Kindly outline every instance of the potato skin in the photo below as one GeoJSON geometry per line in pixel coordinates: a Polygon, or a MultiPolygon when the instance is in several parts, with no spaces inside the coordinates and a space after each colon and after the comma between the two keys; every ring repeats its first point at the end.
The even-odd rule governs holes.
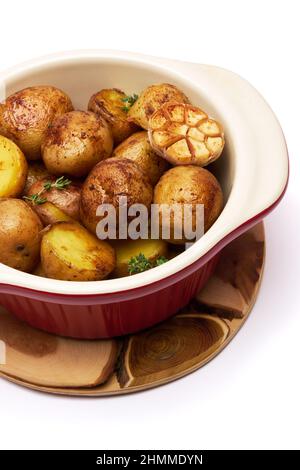
{"type": "Polygon", "coordinates": [[[110,89],[104,89],[94,94],[90,99],[88,105],[88,110],[93,112],[102,117],[110,125],[115,145],[117,145],[123,141],[133,133],[137,131],[138,127],[134,123],[127,120],[127,112],[124,110],[125,104],[122,100],[127,96],[124,92],[115,88],[110,89]]]}
{"type": "Polygon", "coordinates": [[[0,262],[19,270],[27,272],[31,272],[39,262],[40,248],[40,233],[43,227],[36,213],[23,201],[19,199],[0,199],[0,262]]]}
{"type": "Polygon", "coordinates": [[[35,206],[32,206],[35,211],[38,215],[40,219],[44,226],[52,225],[55,223],[65,221],[72,221],[74,222],[75,220],[65,213],[59,208],[51,202],[48,201],[43,204],[35,206]]]}
{"type": "Polygon", "coordinates": [[[77,223],[67,222],[60,222],[55,224],[44,234],[41,245],[41,266],[42,270],[48,278],[58,279],[70,281],[94,281],[103,279],[115,268],[115,254],[113,248],[106,242],[99,240],[77,223]]]}
{"type": "Polygon", "coordinates": [[[118,240],[113,242],[112,245],[116,252],[116,266],[112,276],[117,277],[124,277],[129,275],[128,269],[128,265],[131,258],[143,254],[151,262],[155,262],[157,258],[162,256],[167,258],[168,252],[168,245],[166,241],[162,240],[140,239],[136,240],[132,240],[118,240]]]}
{"type": "Polygon", "coordinates": [[[142,131],[133,134],[118,146],[113,152],[112,157],[129,159],[136,163],[140,168],[148,177],[152,185],[154,186],[165,171],[169,168],[169,164],[162,158],[155,153],[152,148],[149,141],[147,131],[142,131]]]}
{"type": "Polygon", "coordinates": [[[101,218],[96,216],[96,211],[99,205],[104,204],[112,204],[117,210],[118,215],[119,196],[126,196],[128,206],[138,203],[144,204],[149,209],[152,201],[153,193],[153,189],[146,176],[135,163],[130,160],[113,158],[105,160],[96,165],[85,181],[82,188],[80,206],[80,217],[82,222],[91,232],[96,233],[96,227],[101,218]]]}
{"type": "Polygon", "coordinates": [[[41,277],[47,277],[41,265],[41,263],[39,263],[32,273],[34,275],[41,277]]]}
{"type": "Polygon", "coordinates": [[[34,86],[19,91],[8,97],[4,103],[0,105],[0,134],[12,139],[20,148],[24,153],[27,159],[32,160],[36,160],[41,158],[41,144],[44,138],[45,132],[55,117],[73,109],[70,98],[62,91],[57,88],[50,86],[34,86]]]}
{"type": "MultiPolygon", "coordinates": [[[[214,175],[206,169],[190,165],[191,166],[177,166],[167,171],[160,179],[154,190],[154,203],[159,204],[190,204],[194,205],[199,204],[204,204],[204,231],[206,232],[215,221],[219,215],[223,207],[223,196],[221,187],[214,175]]],[[[174,219],[171,215],[171,236],[170,243],[184,243],[189,240],[176,240],[172,236],[174,225],[174,219]]],[[[194,213],[193,218],[193,227],[195,227],[195,222],[196,218],[194,213]]],[[[160,224],[162,223],[160,217],[160,224]]]]}
{"type": "Polygon", "coordinates": [[[17,197],[22,194],[26,181],[28,170],[28,165],[25,157],[23,153],[15,143],[9,139],[0,135],[0,197],[17,197]]]}
{"type": "Polygon", "coordinates": [[[23,193],[25,195],[27,194],[29,189],[35,182],[52,176],[47,170],[42,161],[35,161],[31,162],[28,166],[28,172],[25,187],[23,193]]]}
{"type": "MultiPolygon", "coordinates": [[[[72,183],[65,188],[61,190],[55,188],[51,188],[51,189],[42,193],[41,197],[46,199],[53,204],[58,207],[62,211],[73,219],[79,220],[79,206],[81,190],[80,186],[76,184],[72,183]]],[[[55,182],[56,178],[52,176],[52,177],[36,181],[29,189],[27,195],[29,197],[40,192],[43,188],[46,182],[55,182]]],[[[42,205],[32,205],[32,207],[38,215],[43,210],[42,205]]]]}
{"type": "Polygon", "coordinates": [[[42,145],[42,156],[46,167],[49,172],[55,175],[67,175],[73,177],[81,177],[86,176],[97,163],[111,155],[113,147],[113,139],[108,124],[104,120],[93,113],[84,111],[72,111],[54,119],[51,126],[47,129],[44,141],[42,145]]]}
{"type": "Polygon", "coordinates": [[[130,109],[128,113],[128,119],[147,130],[148,128],[148,122],[152,114],[160,108],[164,103],[174,101],[176,102],[189,103],[189,100],[184,93],[175,86],[167,83],[157,84],[149,86],[142,92],[137,100],[130,109]]]}

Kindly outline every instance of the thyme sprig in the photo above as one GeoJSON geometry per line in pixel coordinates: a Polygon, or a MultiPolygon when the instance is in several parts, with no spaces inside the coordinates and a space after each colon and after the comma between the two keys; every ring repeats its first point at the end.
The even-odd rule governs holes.
{"type": "Polygon", "coordinates": [[[72,182],[72,181],[67,178],[63,176],[60,176],[55,182],[47,181],[44,185],[44,189],[47,191],[51,190],[53,188],[60,190],[62,190],[69,186],[72,182]]]}
{"type": "Polygon", "coordinates": [[[128,95],[123,98],[122,99],[122,103],[123,101],[124,105],[122,108],[122,110],[126,112],[126,114],[137,100],[138,99],[138,95],[136,94],[132,94],[134,95],[128,95]]]}
{"type": "Polygon", "coordinates": [[[45,192],[49,191],[54,188],[60,190],[62,190],[68,187],[72,182],[72,181],[67,178],[63,176],[57,178],[54,182],[48,181],[45,182],[42,189],[37,193],[29,196],[23,196],[23,199],[28,201],[32,203],[34,205],[39,205],[44,204],[47,200],[47,198],[42,196],[45,192]]]}
{"type": "Polygon", "coordinates": [[[40,197],[39,193],[28,196],[23,196],[23,199],[30,202],[34,205],[39,205],[43,204],[48,200],[45,198],[40,197]]]}
{"type": "Polygon", "coordinates": [[[128,265],[128,271],[130,275],[140,273],[150,269],[154,267],[159,266],[163,264],[169,260],[163,256],[158,257],[155,261],[151,261],[147,258],[146,258],[144,254],[140,253],[140,254],[130,259],[128,265]]]}
{"type": "Polygon", "coordinates": [[[156,266],[159,266],[167,262],[169,260],[166,257],[162,256],[160,256],[160,257],[156,259],[156,266]]]}

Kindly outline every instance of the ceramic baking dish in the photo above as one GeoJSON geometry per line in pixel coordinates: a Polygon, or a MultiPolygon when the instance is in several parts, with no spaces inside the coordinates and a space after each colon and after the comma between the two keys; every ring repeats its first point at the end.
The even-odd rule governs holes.
{"type": "Polygon", "coordinates": [[[225,129],[226,145],[223,156],[212,166],[223,187],[226,203],[219,218],[204,236],[185,252],[163,265],[146,272],[125,278],[92,282],[71,282],[48,279],[21,272],[0,264],[0,302],[15,315],[35,327],[61,335],[82,338],[96,338],[122,335],[140,330],[163,320],[173,314],[187,303],[205,283],[213,271],[220,250],[233,239],[256,223],[272,210],[284,194],[288,179],[288,157],[285,141],[279,124],[271,109],[260,95],[248,82],[231,72],[217,67],[180,62],[115,51],[81,51],[52,56],[33,61],[7,71],[0,76],[6,95],[24,87],[39,84],[49,84],[61,88],[71,96],[75,107],[85,109],[90,95],[98,89],[112,86],[122,88],[128,93],[138,92],[151,83],[168,82],[178,85],[189,97],[193,103],[202,107],[223,124],[225,129]]]}

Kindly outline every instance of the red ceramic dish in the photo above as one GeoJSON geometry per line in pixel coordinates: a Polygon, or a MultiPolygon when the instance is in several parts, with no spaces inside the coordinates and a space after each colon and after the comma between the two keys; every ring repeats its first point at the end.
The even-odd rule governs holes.
{"type": "Polygon", "coordinates": [[[226,202],[223,212],[208,232],[189,249],[167,263],[144,273],[120,279],[83,283],[68,282],[42,278],[18,271],[0,264],[0,283],[1,303],[10,311],[33,326],[56,334],[81,338],[94,338],[118,336],[141,330],[163,320],[185,305],[205,283],[213,271],[220,251],[226,244],[256,223],[272,210],[284,194],[288,178],[288,157],[283,135],[275,116],[258,92],[244,80],[231,72],[214,67],[170,61],[131,54],[106,51],[87,51],[50,57],[26,64],[2,74],[1,79],[8,94],[25,87],[36,84],[50,84],[60,87],[72,97],[76,107],[84,109],[90,95],[97,89],[114,86],[125,89],[128,93],[137,92],[152,83],[167,82],[177,84],[190,98],[192,102],[204,108],[224,125],[226,138],[226,148],[223,156],[213,166],[223,188],[226,202]]]}

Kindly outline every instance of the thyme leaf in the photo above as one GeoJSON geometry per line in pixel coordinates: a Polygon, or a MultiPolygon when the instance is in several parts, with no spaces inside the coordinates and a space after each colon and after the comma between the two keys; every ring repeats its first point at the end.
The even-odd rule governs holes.
{"type": "Polygon", "coordinates": [[[28,201],[32,203],[34,205],[39,205],[43,204],[48,200],[45,198],[40,197],[39,193],[29,196],[23,196],[23,199],[28,201]]]}
{"type": "Polygon", "coordinates": [[[122,99],[122,103],[123,101],[124,105],[121,109],[125,112],[128,112],[133,105],[137,100],[138,99],[138,95],[136,94],[132,94],[134,95],[128,95],[123,98],[122,99]]]}
{"type": "Polygon", "coordinates": [[[49,191],[53,188],[60,190],[62,190],[68,187],[72,182],[72,181],[67,178],[63,176],[57,178],[54,182],[48,181],[45,182],[42,189],[37,193],[29,196],[23,196],[23,199],[28,201],[32,203],[31,204],[35,205],[39,205],[44,204],[47,200],[47,198],[41,196],[47,191],[49,191]]]}
{"type": "Polygon", "coordinates": [[[130,275],[140,273],[150,269],[154,267],[159,266],[163,264],[169,260],[163,256],[158,257],[154,262],[151,261],[147,258],[146,258],[144,254],[140,253],[140,254],[130,259],[128,265],[128,271],[130,275]]]}

